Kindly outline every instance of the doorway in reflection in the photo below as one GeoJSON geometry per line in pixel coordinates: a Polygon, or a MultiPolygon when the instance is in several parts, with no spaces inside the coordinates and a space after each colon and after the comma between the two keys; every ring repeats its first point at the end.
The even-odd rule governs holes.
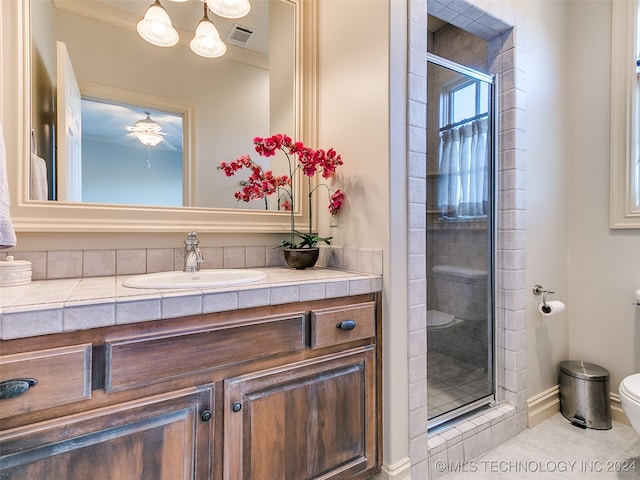
{"type": "Polygon", "coordinates": [[[89,98],[82,98],[81,105],[82,116],[81,163],[81,198],[73,200],[94,203],[169,206],[183,206],[183,116],[175,113],[144,107],[89,98]]]}

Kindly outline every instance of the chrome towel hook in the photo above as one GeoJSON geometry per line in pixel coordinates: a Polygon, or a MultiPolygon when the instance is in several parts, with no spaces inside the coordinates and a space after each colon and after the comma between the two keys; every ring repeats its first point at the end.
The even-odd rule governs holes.
{"type": "Polygon", "coordinates": [[[543,296],[543,308],[542,306],[543,311],[549,310],[550,312],[550,307],[548,306],[546,302],[547,296],[549,294],[555,294],[555,291],[551,289],[545,289],[540,285],[535,285],[533,288],[533,293],[537,296],[542,294],[543,296]]]}
{"type": "Polygon", "coordinates": [[[35,155],[37,155],[37,147],[36,134],[35,129],[32,128],[31,131],[31,141],[32,153],[35,155]]]}

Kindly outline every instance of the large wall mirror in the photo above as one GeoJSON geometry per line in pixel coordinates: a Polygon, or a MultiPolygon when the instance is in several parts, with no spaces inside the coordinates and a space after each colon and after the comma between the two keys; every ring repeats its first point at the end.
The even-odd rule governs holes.
{"type": "MultiPolygon", "coordinates": [[[[3,33],[3,54],[17,57],[21,66],[11,78],[19,95],[13,100],[18,124],[7,133],[14,132],[17,143],[14,157],[24,160],[8,165],[14,224],[17,231],[182,231],[186,229],[234,232],[247,231],[276,232],[288,230],[288,213],[265,209],[264,202],[238,203],[233,194],[240,188],[237,177],[228,178],[216,168],[220,161],[230,161],[245,153],[277,173],[287,172],[286,158],[259,159],[252,146],[252,138],[284,132],[311,144],[315,141],[313,76],[315,0],[251,0],[252,9],[246,17],[233,20],[208,14],[227,46],[226,54],[217,58],[204,58],[193,53],[188,46],[203,12],[203,1],[162,2],[181,38],[177,45],[167,48],[150,45],[137,34],[136,25],[152,2],[148,0],[33,0],[21,2],[3,2],[3,18],[7,11],[14,24],[3,33]],[[143,142],[135,129],[150,120],[161,129],[158,142],[143,142]],[[68,101],[76,94],[80,97],[78,107],[68,101]],[[68,111],[81,113],[68,121],[68,111]]],[[[303,227],[306,211],[296,212],[303,227]]],[[[5,125],[11,108],[2,112],[5,125]]],[[[3,89],[3,100],[12,93],[3,89]]]]}

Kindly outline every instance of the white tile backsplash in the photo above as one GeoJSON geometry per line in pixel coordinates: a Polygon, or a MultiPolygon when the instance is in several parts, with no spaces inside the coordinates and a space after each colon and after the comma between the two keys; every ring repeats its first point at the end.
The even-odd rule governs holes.
{"type": "MultiPolygon", "coordinates": [[[[183,248],[154,248],[150,249],[92,250],[74,251],[10,252],[18,260],[28,260],[32,262],[32,280],[97,277],[151,273],[164,271],[181,270],[183,266],[183,248]]],[[[231,246],[227,247],[201,247],[204,259],[201,269],[230,268],[257,268],[286,266],[282,250],[271,246],[231,246]]],[[[383,275],[383,260],[382,249],[342,247],[338,246],[321,246],[321,253],[317,266],[321,266],[377,275],[383,275]]],[[[0,259],[9,254],[5,252],[0,259]]]]}
{"type": "Polygon", "coordinates": [[[223,252],[223,268],[244,268],[246,264],[246,251],[245,247],[229,246],[231,247],[224,247],[223,252]]]}
{"type": "MultiPolygon", "coordinates": [[[[83,270],[83,251],[49,251],[47,255],[47,265],[46,263],[47,278],[78,278],[82,276],[83,270]]],[[[19,255],[15,257],[19,260],[19,255]]]]}
{"type": "Polygon", "coordinates": [[[248,268],[262,268],[267,266],[266,261],[266,247],[262,246],[258,247],[247,246],[249,247],[245,247],[245,266],[248,268]]]}
{"type": "Polygon", "coordinates": [[[170,271],[175,269],[174,249],[170,248],[156,248],[152,249],[148,249],[146,256],[146,273],[153,273],[157,272],[170,271]]]}
{"type": "Polygon", "coordinates": [[[133,274],[146,272],[147,265],[146,254],[146,249],[126,249],[124,250],[117,250],[116,261],[116,275],[122,275],[133,274]]]}
{"type": "Polygon", "coordinates": [[[83,265],[82,277],[91,277],[115,275],[116,271],[116,250],[89,250],[83,252],[82,267],[83,265]]]}

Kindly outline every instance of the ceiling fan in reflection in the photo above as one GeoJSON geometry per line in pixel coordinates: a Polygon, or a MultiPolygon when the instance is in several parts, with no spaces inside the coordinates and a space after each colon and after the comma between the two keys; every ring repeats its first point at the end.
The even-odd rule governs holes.
{"type": "Polygon", "coordinates": [[[155,146],[162,142],[167,147],[175,150],[175,148],[168,142],[163,137],[169,133],[162,132],[162,128],[160,124],[151,119],[149,112],[144,112],[147,116],[143,119],[139,120],[132,126],[127,126],[127,130],[134,136],[144,145],[150,147],[155,146]]]}

